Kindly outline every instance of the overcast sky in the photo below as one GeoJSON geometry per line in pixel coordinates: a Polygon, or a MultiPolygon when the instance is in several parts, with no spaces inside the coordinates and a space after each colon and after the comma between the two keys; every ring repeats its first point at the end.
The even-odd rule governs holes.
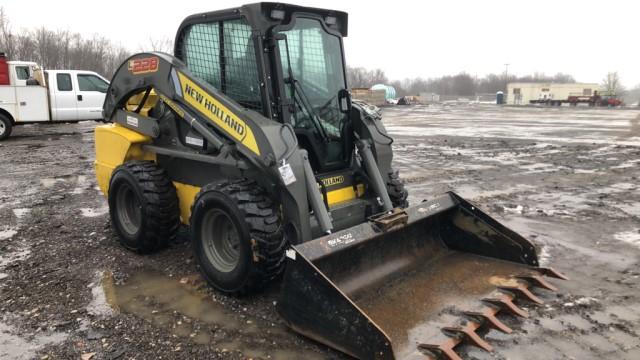
{"type": "MultiPolygon", "coordinates": [[[[608,71],[618,71],[624,85],[630,87],[640,84],[640,0],[620,1],[604,0],[592,1],[473,1],[394,1],[296,0],[297,4],[337,9],[349,12],[349,37],[345,39],[347,63],[353,66],[383,69],[392,80],[420,76],[425,78],[463,72],[479,76],[489,73],[503,73],[508,62],[510,73],[525,75],[536,71],[551,74],[562,72],[572,74],[579,81],[600,83],[608,71]]],[[[134,51],[146,46],[149,38],[174,38],[176,29],[185,16],[195,13],[239,6],[243,1],[218,0],[214,1],[138,1],[38,0],[32,1],[0,0],[15,30],[44,26],[51,29],[64,29],[89,35],[99,33],[134,51]]]]}

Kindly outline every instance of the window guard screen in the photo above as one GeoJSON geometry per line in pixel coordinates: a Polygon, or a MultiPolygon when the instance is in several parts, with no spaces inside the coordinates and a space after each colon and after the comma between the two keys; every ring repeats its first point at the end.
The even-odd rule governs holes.
{"type": "Polygon", "coordinates": [[[194,75],[212,85],[243,106],[258,111],[262,111],[261,90],[258,75],[255,50],[250,27],[243,18],[221,22],[195,24],[187,32],[184,43],[184,60],[187,66],[194,75]]]}

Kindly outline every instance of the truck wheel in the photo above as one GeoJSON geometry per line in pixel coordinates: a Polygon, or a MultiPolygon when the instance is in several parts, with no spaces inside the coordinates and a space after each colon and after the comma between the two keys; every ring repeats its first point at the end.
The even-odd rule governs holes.
{"type": "Polygon", "coordinates": [[[190,224],[195,256],[203,276],[212,286],[224,292],[241,295],[259,290],[282,273],[285,263],[284,253],[286,244],[277,207],[266,194],[254,181],[244,179],[217,184],[210,184],[202,188],[193,204],[190,224]]]}
{"type": "Polygon", "coordinates": [[[408,192],[405,187],[403,181],[400,179],[398,171],[394,171],[392,170],[389,174],[387,185],[387,189],[393,206],[396,207],[404,208],[408,207],[408,192]]]}
{"type": "Polygon", "coordinates": [[[12,121],[6,116],[2,114],[0,114],[0,140],[3,140],[9,137],[12,131],[12,121]]]}
{"type": "Polygon", "coordinates": [[[141,253],[149,253],[164,247],[175,238],[180,223],[179,214],[178,199],[175,188],[164,170],[151,161],[130,161],[116,168],[111,178],[108,195],[109,210],[112,224],[121,244],[128,249],[141,253]]]}

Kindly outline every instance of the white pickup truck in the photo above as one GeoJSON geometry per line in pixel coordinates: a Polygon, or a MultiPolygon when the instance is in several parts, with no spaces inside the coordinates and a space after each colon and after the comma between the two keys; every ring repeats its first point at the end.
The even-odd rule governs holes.
{"type": "Polygon", "coordinates": [[[89,71],[71,70],[48,70],[43,72],[35,62],[13,61],[7,61],[4,56],[0,53],[0,141],[10,136],[13,126],[28,123],[57,122],[73,122],[83,120],[102,120],[102,108],[109,82],[97,73],[89,71]]]}

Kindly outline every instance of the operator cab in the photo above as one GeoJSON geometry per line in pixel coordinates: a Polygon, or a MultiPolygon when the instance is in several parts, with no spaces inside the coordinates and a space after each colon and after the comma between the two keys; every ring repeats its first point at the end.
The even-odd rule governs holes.
{"type": "Polygon", "coordinates": [[[353,151],[353,131],[349,120],[350,98],[347,88],[342,39],[346,34],[347,14],[343,12],[276,3],[257,3],[235,8],[190,16],[181,25],[175,43],[175,56],[181,59],[195,76],[204,80],[244,107],[261,113],[267,117],[293,126],[300,146],[308,152],[312,168],[320,174],[350,167],[353,151]]]}

